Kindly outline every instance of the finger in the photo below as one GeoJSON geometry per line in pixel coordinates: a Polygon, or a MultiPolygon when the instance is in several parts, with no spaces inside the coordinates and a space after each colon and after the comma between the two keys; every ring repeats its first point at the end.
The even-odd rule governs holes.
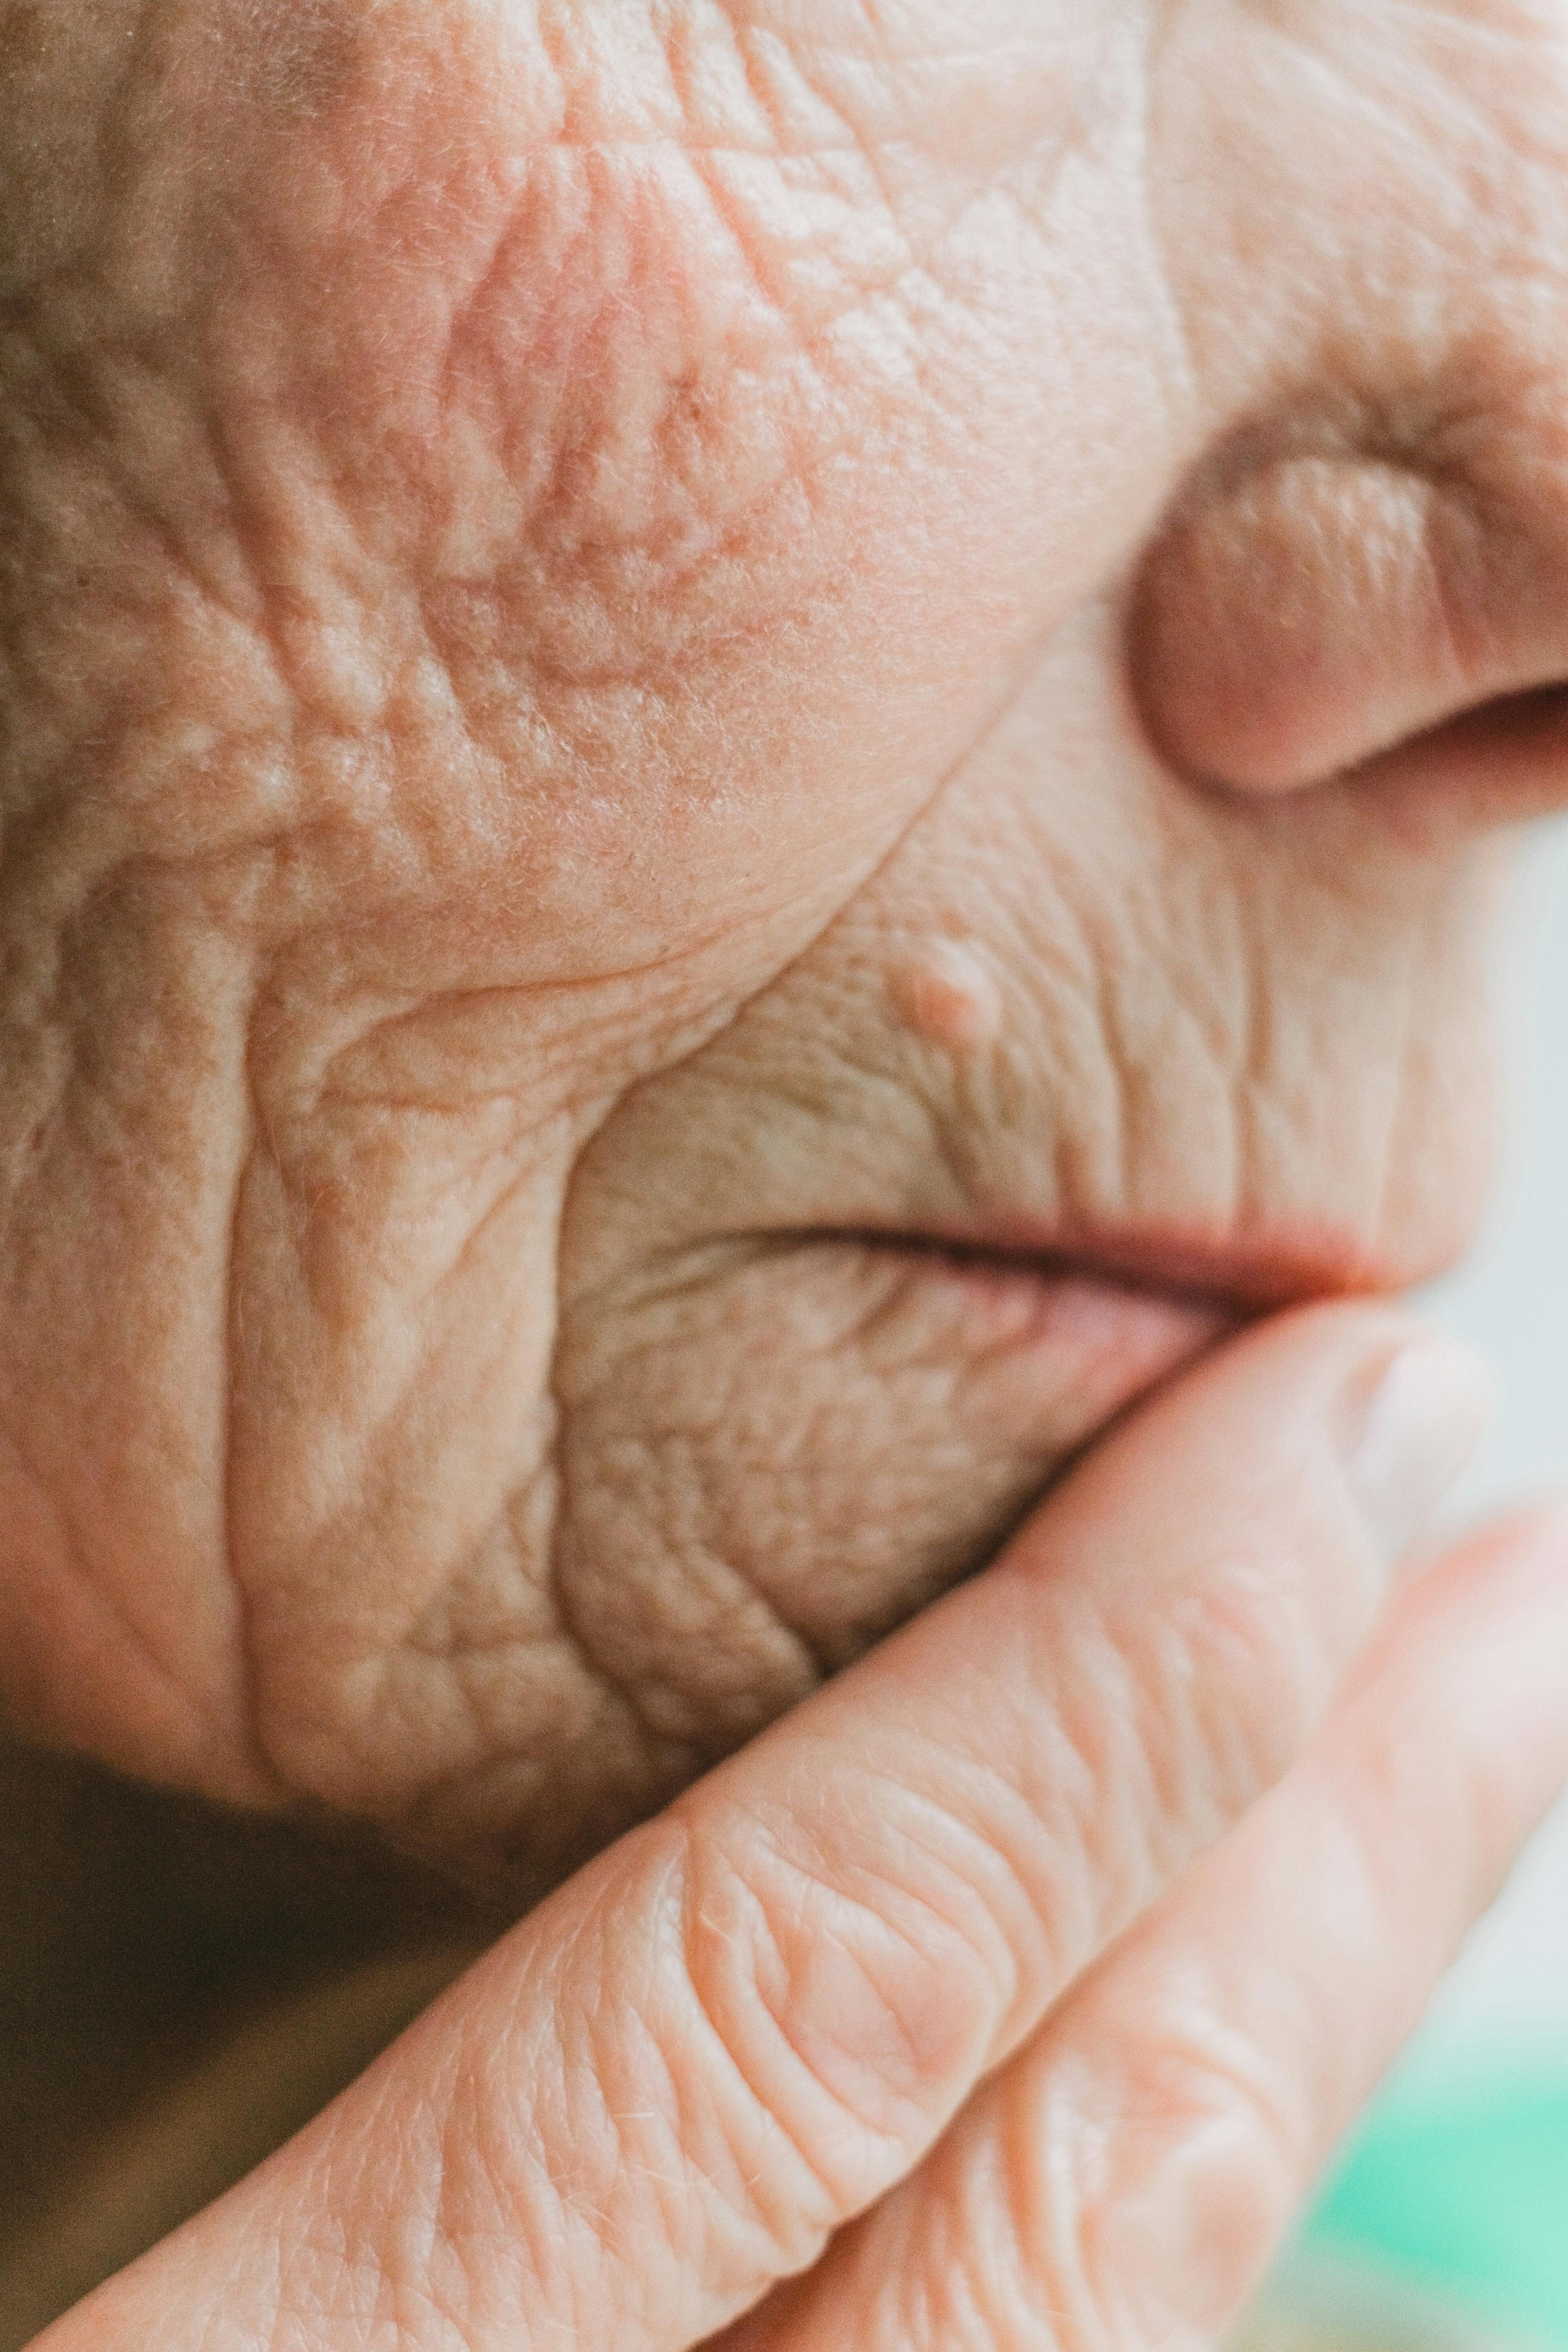
{"type": "Polygon", "coordinates": [[[542,1905],[331,2109],[239,2189],[63,2322],[48,2350],[158,2344],[315,2352],[395,2342],[402,2352],[560,2341],[655,2352],[699,2341],[815,2260],[832,2233],[917,2164],[985,2072],[1015,2047],[1102,1945],[1289,1764],[1377,1603],[1386,1556],[1463,1452],[1479,1412],[1469,1367],[1379,1307],[1315,1309],[1256,1331],[1205,1364],[1102,1446],[984,1576],[939,1606],[542,1905]]]}
{"type": "Polygon", "coordinates": [[[837,2243],[817,2271],[723,2337],[724,2352],[1168,2352],[1213,2347],[1239,2313],[1330,2151],[1416,2021],[1439,1975],[1568,1770],[1568,1515],[1514,1522],[1466,1547],[1407,1593],[1300,1767],[1152,1911],[1061,2005],[1026,2052],[976,2095],[922,2171],[837,2243]]]}

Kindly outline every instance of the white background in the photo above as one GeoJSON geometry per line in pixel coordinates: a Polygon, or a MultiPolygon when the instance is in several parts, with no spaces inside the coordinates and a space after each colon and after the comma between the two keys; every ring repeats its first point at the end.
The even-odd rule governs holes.
{"type": "MultiPolygon", "coordinates": [[[[1436,1318],[1486,1349],[1502,1371],[1507,1400],[1498,1428],[1458,1498],[1465,1515],[1508,1497],[1568,1483],[1568,824],[1555,823],[1534,835],[1528,851],[1525,919],[1514,928],[1503,982],[1508,998],[1515,1097],[1511,1129],[1489,1226],[1475,1256],[1458,1274],[1430,1290],[1425,1302],[1436,1318]]],[[[1426,2033],[1426,2047],[1521,2035],[1568,2042],[1568,1802],[1563,1803],[1538,1838],[1497,1910],[1475,1935],[1440,1999],[1426,2033]]]]}

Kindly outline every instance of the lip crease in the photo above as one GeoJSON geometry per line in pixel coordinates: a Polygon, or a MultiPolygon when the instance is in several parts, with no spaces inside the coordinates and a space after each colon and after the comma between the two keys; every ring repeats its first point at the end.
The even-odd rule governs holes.
{"type": "Polygon", "coordinates": [[[969,1263],[976,1272],[1019,1273],[1041,1281],[1074,1281],[1154,1296],[1235,1319],[1321,1298],[1391,1293],[1440,1271],[1435,1265],[1405,1264],[1332,1227],[1297,1226],[1252,1235],[1216,1235],[1173,1226],[1065,1233],[1059,1223],[1047,1229],[1021,1219],[988,1222],[984,1227],[861,1228],[841,1234],[815,1233],[813,1239],[853,1241],[915,1255],[925,1252],[956,1267],[969,1263]]]}

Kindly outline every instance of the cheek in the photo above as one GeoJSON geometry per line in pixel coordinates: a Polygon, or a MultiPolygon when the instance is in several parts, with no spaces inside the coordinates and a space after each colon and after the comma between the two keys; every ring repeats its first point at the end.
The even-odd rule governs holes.
{"type": "MultiPolygon", "coordinates": [[[[989,720],[1020,654],[1145,526],[1169,485],[1173,330],[1125,142],[1078,120],[1079,52],[1040,37],[951,61],[968,83],[962,108],[920,100],[922,79],[845,98],[874,114],[865,150],[756,102],[768,70],[794,76],[800,102],[823,58],[796,64],[790,30],[758,45],[752,89],[724,55],[677,61],[640,26],[597,53],[568,26],[542,62],[527,30],[498,31],[494,10],[379,10],[373,58],[239,192],[246,263],[214,302],[210,394],[244,453],[247,533],[289,573],[300,612],[332,611],[355,669],[384,684],[386,810],[451,851],[470,908],[526,897],[532,920],[511,950],[519,979],[580,979],[733,935],[732,975],[752,989],[847,897],[989,720]],[[683,140],[673,92],[684,80],[715,119],[683,140]],[[563,866],[595,878],[596,925],[554,882],[563,866]]],[[[1133,120],[1142,105],[1133,59],[1102,72],[1094,104],[1133,120]]],[[[338,689],[322,630],[308,628],[311,696],[328,716],[338,689]]]]}

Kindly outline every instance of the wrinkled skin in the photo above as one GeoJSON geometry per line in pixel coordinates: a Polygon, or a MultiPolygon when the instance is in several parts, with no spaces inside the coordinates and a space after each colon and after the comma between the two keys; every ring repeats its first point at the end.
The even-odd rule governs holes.
{"type": "Polygon", "coordinates": [[[535,7],[493,0],[11,0],[0,10],[5,1040],[0,1127],[0,1657],[13,1723],[139,1775],[248,1807],[352,1814],[447,1864],[535,1892],[991,1551],[1028,1502],[1131,1397],[1262,1302],[1422,1276],[1452,1255],[1477,1204],[1492,1048],[1482,997],[1499,827],[1554,791],[1550,687],[1564,659],[1568,22],[1557,5],[1083,0],[666,0],[535,7]],[[939,1252],[963,1243],[1154,1277],[1141,1303],[939,1252]]]}

